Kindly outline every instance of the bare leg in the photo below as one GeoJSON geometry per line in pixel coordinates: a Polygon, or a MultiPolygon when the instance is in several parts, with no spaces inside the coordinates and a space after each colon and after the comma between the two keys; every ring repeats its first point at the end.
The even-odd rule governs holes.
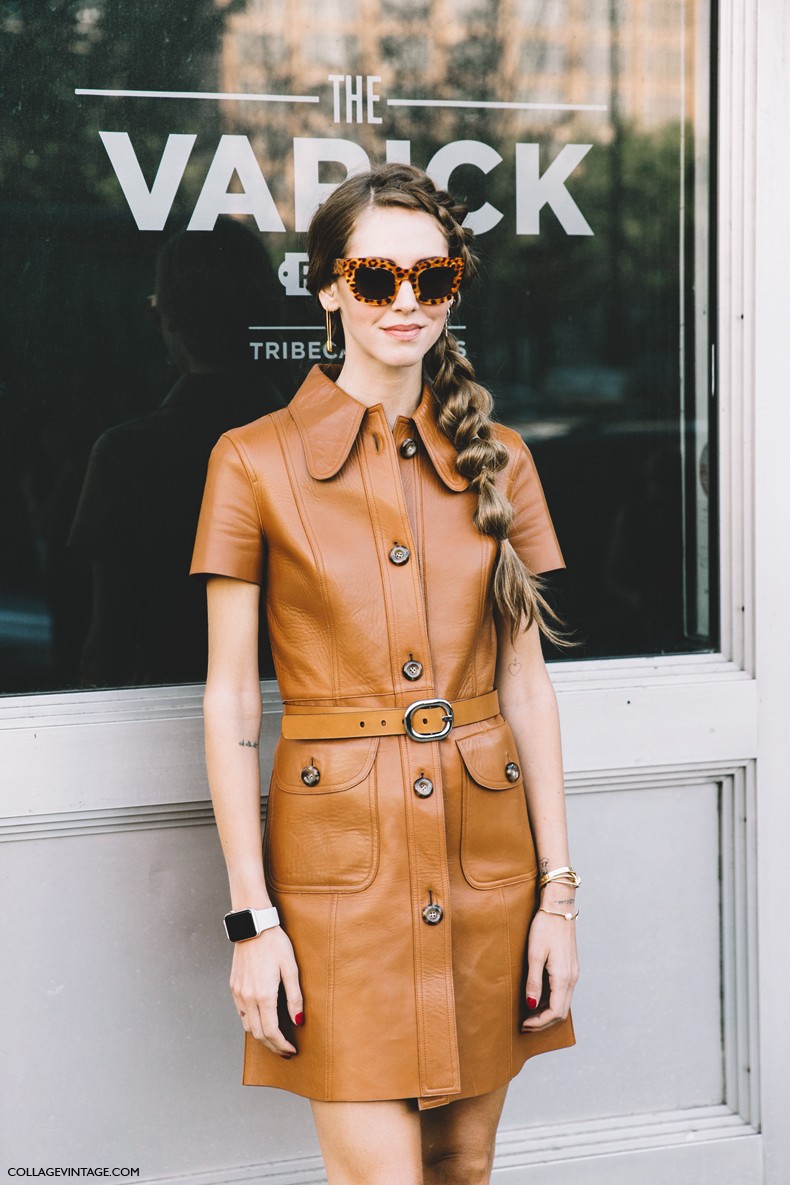
{"type": "Polygon", "coordinates": [[[493,1163],[495,1137],[507,1090],[505,1086],[486,1094],[456,1101],[439,1108],[423,1111],[420,1115],[424,1172],[424,1185],[488,1185],[493,1163]]]}
{"type": "Polygon", "coordinates": [[[327,1174],[329,1185],[423,1185],[420,1121],[415,1104],[404,1101],[354,1102],[325,1102],[311,1101],[311,1105],[327,1174]]]}

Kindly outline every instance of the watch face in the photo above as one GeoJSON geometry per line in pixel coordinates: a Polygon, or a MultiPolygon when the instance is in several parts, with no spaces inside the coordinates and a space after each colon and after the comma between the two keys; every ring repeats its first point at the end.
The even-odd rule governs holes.
{"type": "Polygon", "coordinates": [[[224,919],[226,931],[229,939],[233,942],[249,939],[258,935],[253,915],[251,910],[243,910],[227,914],[224,919]]]}

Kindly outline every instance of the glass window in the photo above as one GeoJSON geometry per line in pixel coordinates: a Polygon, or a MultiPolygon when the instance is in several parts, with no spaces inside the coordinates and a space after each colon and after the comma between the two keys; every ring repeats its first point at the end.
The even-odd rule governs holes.
{"type": "Polygon", "coordinates": [[[303,288],[303,242],[310,211],[329,187],[370,158],[412,159],[468,201],[484,264],[484,280],[456,315],[456,332],[497,401],[499,417],[518,428],[535,453],[569,567],[550,589],[581,643],[571,657],[685,653],[717,646],[715,428],[710,412],[712,327],[709,171],[711,18],[707,0],[667,4],[564,0],[477,1],[449,8],[380,0],[377,20],[362,19],[361,6],[289,0],[134,5],[128,0],[56,5],[6,4],[0,31],[8,101],[0,153],[3,183],[1,332],[7,347],[0,396],[0,692],[195,681],[203,676],[205,624],[201,590],[185,574],[208,451],[220,432],[289,397],[307,367],[322,357],[320,313],[303,288]],[[246,259],[230,280],[223,259],[246,259]]]}
{"type": "Polygon", "coordinates": [[[428,67],[430,55],[430,44],[424,37],[400,34],[381,37],[380,49],[383,66],[397,75],[398,70],[408,72],[408,76],[420,76],[428,67]]]}
{"type": "Polygon", "coordinates": [[[431,4],[429,0],[381,0],[380,7],[381,15],[385,17],[393,17],[400,21],[408,19],[423,19],[429,17],[431,4]]]}
{"type": "Polygon", "coordinates": [[[357,71],[359,67],[359,47],[357,35],[349,33],[330,33],[327,31],[308,34],[305,39],[304,49],[307,59],[314,64],[340,71],[357,71]]]}
{"type": "Polygon", "coordinates": [[[568,0],[517,0],[516,9],[519,20],[526,27],[540,33],[547,29],[555,29],[561,27],[567,19],[568,0]]]}

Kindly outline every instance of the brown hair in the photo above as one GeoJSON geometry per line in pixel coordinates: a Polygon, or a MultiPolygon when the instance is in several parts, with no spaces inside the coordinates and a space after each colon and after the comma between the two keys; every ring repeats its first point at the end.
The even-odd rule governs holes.
{"type": "MultiPolygon", "coordinates": [[[[535,621],[545,636],[557,645],[567,644],[563,636],[547,623],[558,619],[541,594],[538,580],[517,555],[508,538],[514,510],[497,485],[496,476],[510,460],[507,448],[492,432],[493,399],[488,391],[476,382],[470,361],[459,351],[457,339],[448,329],[425,356],[424,368],[439,403],[438,424],[457,449],[456,468],[479,498],[473,521],[478,531],[499,541],[493,589],[495,604],[510,627],[513,641],[522,626],[527,630],[535,621]]],[[[343,256],[357,220],[366,208],[394,206],[427,213],[437,221],[446,237],[449,255],[464,258],[463,288],[477,275],[478,259],[472,248],[473,233],[462,225],[467,209],[434,184],[427,174],[414,166],[394,163],[379,166],[369,173],[352,175],[338,187],[313,215],[307,234],[308,267],[307,288],[315,295],[333,282],[333,261],[343,256]]]]}

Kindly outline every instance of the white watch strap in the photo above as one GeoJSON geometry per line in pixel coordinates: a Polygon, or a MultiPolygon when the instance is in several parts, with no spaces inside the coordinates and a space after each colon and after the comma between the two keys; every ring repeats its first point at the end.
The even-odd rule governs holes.
{"type": "Polygon", "coordinates": [[[250,912],[252,913],[258,934],[267,929],[276,927],[280,924],[278,912],[276,907],[271,907],[261,910],[251,909],[250,912]]]}

